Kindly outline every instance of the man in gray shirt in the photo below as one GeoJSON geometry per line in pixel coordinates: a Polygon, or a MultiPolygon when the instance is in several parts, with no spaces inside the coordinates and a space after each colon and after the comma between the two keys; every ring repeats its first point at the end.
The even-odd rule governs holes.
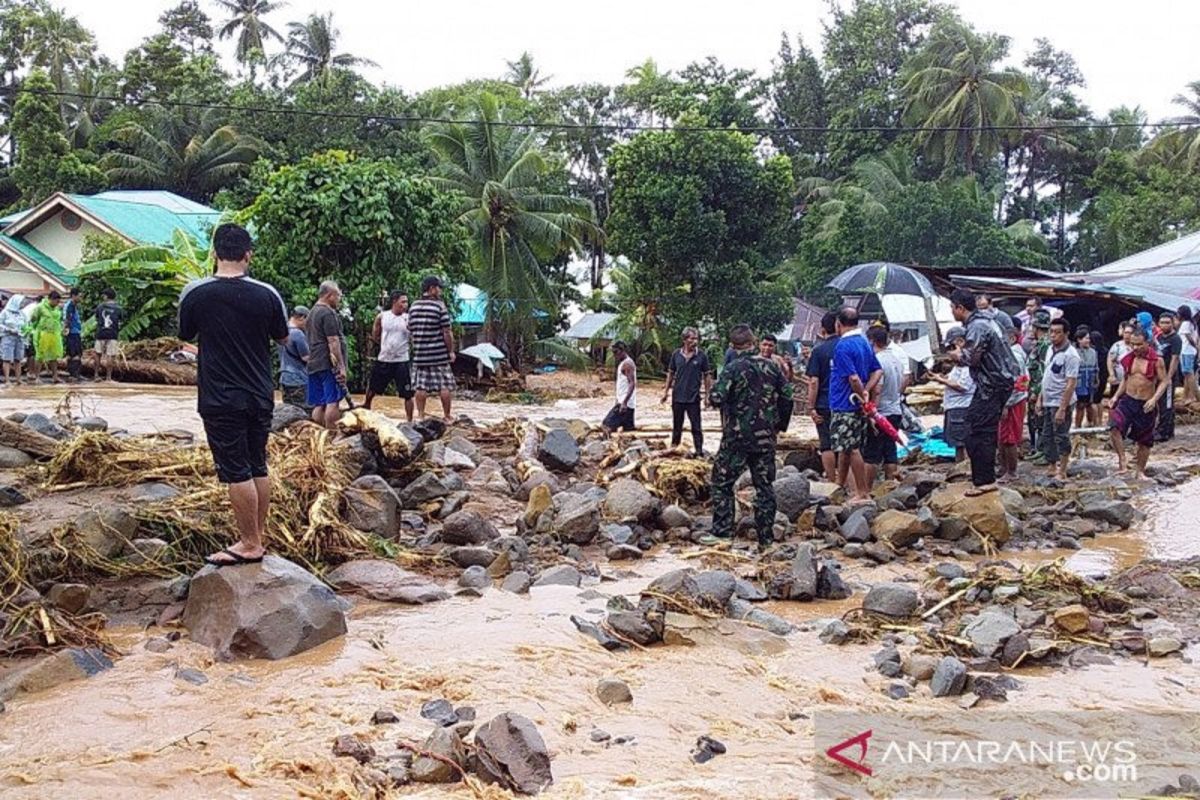
{"type": "MultiPolygon", "coordinates": [[[[904,376],[903,366],[889,347],[889,333],[885,327],[875,326],[868,330],[867,335],[882,370],[882,377],[878,384],[878,393],[875,399],[878,411],[898,430],[902,429],[903,413],[901,401],[904,376]]],[[[895,478],[898,473],[898,455],[896,441],[876,430],[870,430],[863,454],[867,466],[868,486],[873,486],[881,464],[887,479],[895,478]]]]}
{"type": "Polygon", "coordinates": [[[1037,403],[1037,410],[1043,419],[1042,441],[1044,454],[1051,467],[1052,476],[1065,480],[1071,449],[1070,435],[1071,409],[1075,401],[1075,390],[1079,375],[1081,359],[1077,350],[1069,343],[1068,322],[1061,318],[1052,322],[1050,326],[1050,336],[1051,346],[1047,352],[1040,394],[1037,403]]]}

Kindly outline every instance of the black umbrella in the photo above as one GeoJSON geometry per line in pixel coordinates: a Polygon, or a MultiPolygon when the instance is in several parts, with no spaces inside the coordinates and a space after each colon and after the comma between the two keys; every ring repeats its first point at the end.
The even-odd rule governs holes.
{"type": "Polygon", "coordinates": [[[871,262],[850,267],[844,270],[830,281],[827,286],[838,290],[845,294],[874,294],[878,295],[897,294],[913,295],[928,298],[936,294],[929,280],[917,271],[899,264],[884,262],[871,262]]]}

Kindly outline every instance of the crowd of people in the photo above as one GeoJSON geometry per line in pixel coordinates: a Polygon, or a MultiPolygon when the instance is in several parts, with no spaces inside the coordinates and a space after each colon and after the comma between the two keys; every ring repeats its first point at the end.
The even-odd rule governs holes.
{"type": "MultiPolygon", "coordinates": [[[[37,384],[44,372],[52,384],[61,384],[60,371],[65,360],[68,382],[78,383],[82,380],[84,316],[78,288],[70,288],[65,302],[61,292],[51,291],[42,297],[29,297],[20,293],[13,294],[5,301],[0,317],[0,362],[2,366],[1,386],[37,384]]],[[[91,351],[95,378],[112,381],[112,362],[119,354],[117,343],[122,321],[122,311],[111,288],[102,291],[103,300],[94,309],[94,345],[91,351]]]]}

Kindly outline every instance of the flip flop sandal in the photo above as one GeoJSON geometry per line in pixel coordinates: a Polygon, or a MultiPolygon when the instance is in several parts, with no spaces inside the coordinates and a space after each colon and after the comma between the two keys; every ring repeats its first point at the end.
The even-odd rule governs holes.
{"type": "Polygon", "coordinates": [[[218,568],[228,566],[244,565],[261,563],[264,557],[249,558],[241,555],[229,548],[225,548],[215,555],[225,554],[233,560],[213,560],[213,556],[210,556],[205,559],[206,564],[211,565],[218,568]]]}

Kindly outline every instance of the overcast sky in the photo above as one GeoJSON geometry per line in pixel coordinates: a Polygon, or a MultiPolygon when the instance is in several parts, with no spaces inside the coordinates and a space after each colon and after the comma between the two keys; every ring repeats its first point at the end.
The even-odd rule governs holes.
{"type": "MultiPolygon", "coordinates": [[[[611,0],[593,5],[555,0],[525,0],[519,3],[344,0],[336,4],[314,0],[294,0],[267,19],[282,31],[288,22],[334,7],[334,19],[342,33],[342,49],[376,61],[380,68],[364,71],[370,79],[417,91],[470,78],[502,75],[505,62],[529,49],[543,74],[553,75],[553,83],[620,82],[626,69],[652,56],[663,69],[676,69],[711,54],[727,64],[767,71],[778,48],[780,31],[801,32],[811,47],[819,48],[827,0],[611,0]]],[[[978,29],[1010,35],[1017,63],[1040,35],[1075,56],[1089,84],[1081,94],[1097,114],[1121,104],[1143,106],[1154,120],[1175,113],[1170,101],[1190,81],[1199,79],[1200,2],[1171,0],[961,0],[956,4],[964,17],[978,29]]],[[[76,16],[97,35],[101,50],[116,60],[157,28],[157,16],[178,0],[52,0],[76,16]]],[[[214,20],[222,17],[211,1],[200,2],[214,20]]]]}

